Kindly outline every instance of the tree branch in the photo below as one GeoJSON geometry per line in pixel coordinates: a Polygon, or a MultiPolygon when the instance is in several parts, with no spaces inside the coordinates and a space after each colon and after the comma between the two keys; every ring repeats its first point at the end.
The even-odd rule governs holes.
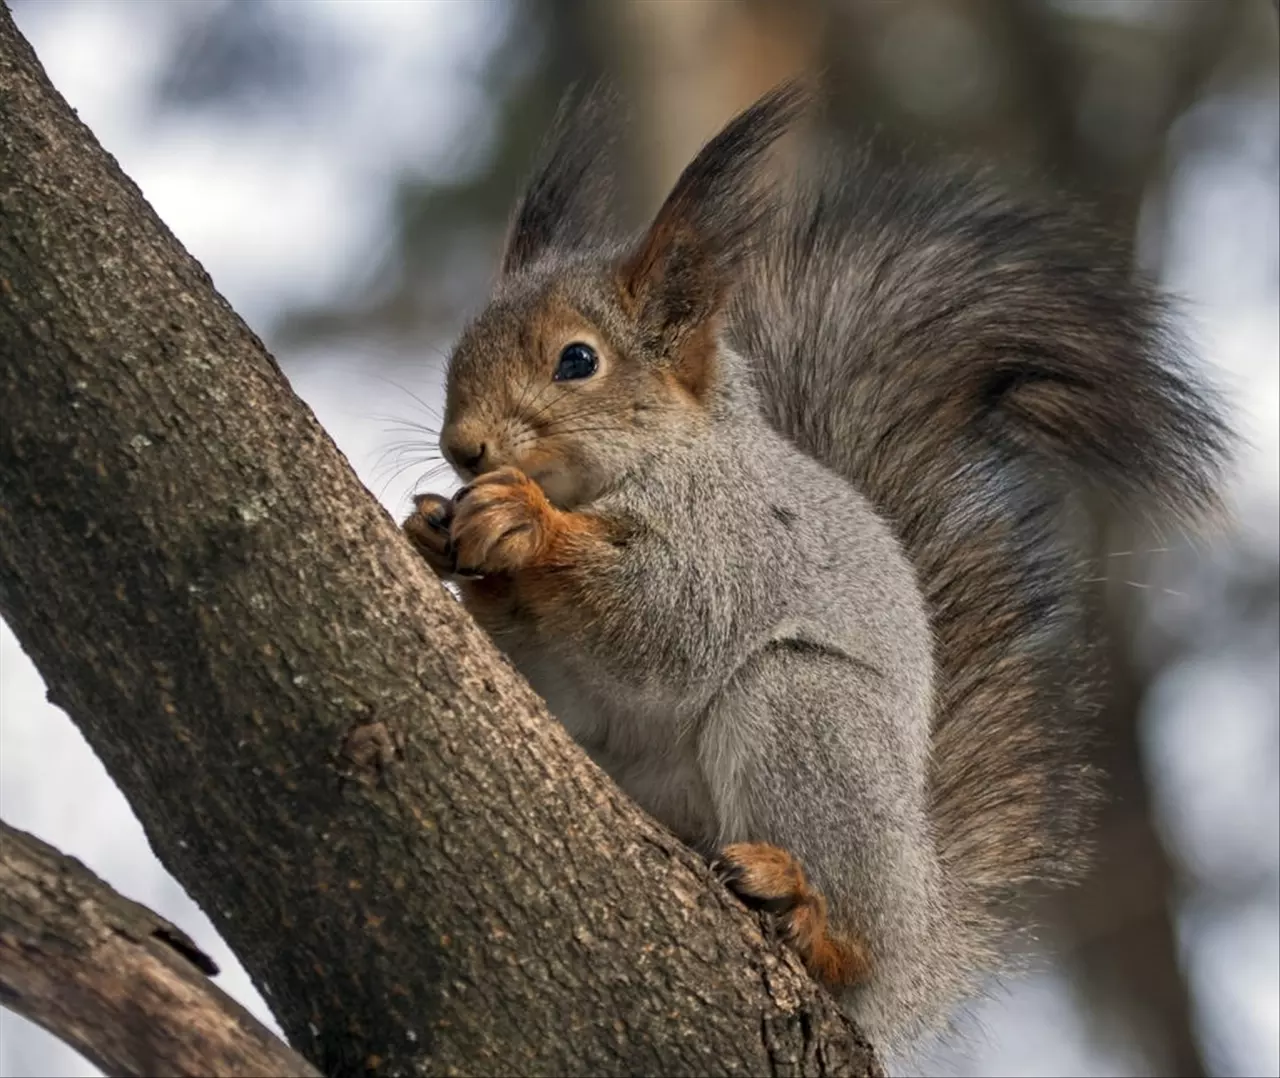
{"type": "Polygon", "coordinates": [[[431,577],[249,331],[53,88],[0,5],[0,580],[0,611],[131,804],[160,859],[208,913],[270,1002],[292,1044],[328,1073],[872,1074],[879,1065],[836,1008],[689,851],[634,807],[573,743],[460,607],[431,577]]]}
{"type": "Polygon", "coordinates": [[[82,865],[35,838],[0,823],[0,1001],[67,1042],[108,1074],[319,1076],[318,1072],[207,979],[217,968],[179,928],[118,894],[82,865]]]}

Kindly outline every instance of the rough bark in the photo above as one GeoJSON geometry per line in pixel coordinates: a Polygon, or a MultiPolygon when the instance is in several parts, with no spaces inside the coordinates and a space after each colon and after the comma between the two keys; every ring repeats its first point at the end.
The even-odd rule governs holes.
{"type": "Polygon", "coordinates": [[[80,863],[0,821],[0,1002],[60,1037],[107,1073],[135,1075],[169,1074],[198,1076],[249,1075],[318,1077],[318,1072],[209,980],[217,968],[180,929],[141,906],[120,896],[80,863]]]}
{"type": "Polygon", "coordinates": [[[879,1068],[832,1004],[678,842],[636,810],[548,717],[542,704],[420,563],[260,345],[61,98],[0,5],[0,610],[44,676],[52,700],[70,713],[127,797],[161,860],[206,910],[270,1002],[292,1044],[327,1073],[870,1074],[879,1068]]]}

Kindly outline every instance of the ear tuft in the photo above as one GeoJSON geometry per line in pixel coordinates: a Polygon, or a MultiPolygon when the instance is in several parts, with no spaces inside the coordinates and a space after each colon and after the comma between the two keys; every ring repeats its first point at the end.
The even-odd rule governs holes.
{"type": "Polygon", "coordinates": [[[811,96],[802,84],[790,81],[774,89],[728,123],[687,166],[641,241],[620,265],[619,286],[624,304],[649,330],[662,336],[682,336],[692,324],[710,317],[723,305],[739,267],[770,215],[773,201],[760,189],[758,172],[764,155],[806,109],[811,96]]]}
{"type": "Polygon", "coordinates": [[[553,250],[570,251],[609,240],[614,188],[611,154],[616,137],[617,98],[609,87],[598,84],[582,94],[571,88],[561,100],[553,126],[541,147],[536,163],[509,225],[501,271],[505,275],[520,271],[553,250]]]}

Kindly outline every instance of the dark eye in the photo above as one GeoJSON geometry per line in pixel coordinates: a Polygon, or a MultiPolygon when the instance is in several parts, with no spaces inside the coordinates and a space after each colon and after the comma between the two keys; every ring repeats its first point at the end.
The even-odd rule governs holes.
{"type": "Polygon", "coordinates": [[[594,374],[598,366],[598,358],[594,349],[585,343],[575,342],[566,346],[562,351],[553,378],[557,381],[578,380],[587,378],[594,374]]]}

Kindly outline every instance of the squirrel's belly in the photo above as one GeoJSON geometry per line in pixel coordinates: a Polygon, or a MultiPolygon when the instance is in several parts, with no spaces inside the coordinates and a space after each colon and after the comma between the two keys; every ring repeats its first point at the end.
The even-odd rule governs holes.
{"type": "Polygon", "coordinates": [[[578,684],[569,671],[548,658],[512,654],[513,660],[570,734],[632,799],[689,845],[706,851],[715,847],[719,831],[717,815],[686,724],[680,723],[668,705],[657,701],[645,702],[642,694],[619,692],[605,697],[578,684]]]}
{"type": "Polygon", "coordinates": [[[709,790],[698,763],[692,754],[673,753],[663,757],[632,760],[620,760],[610,756],[606,750],[597,750],[587,746],[588,752],[641,807],[693,848],[708,852],[716,848],[719,827],[709,790]]]}

